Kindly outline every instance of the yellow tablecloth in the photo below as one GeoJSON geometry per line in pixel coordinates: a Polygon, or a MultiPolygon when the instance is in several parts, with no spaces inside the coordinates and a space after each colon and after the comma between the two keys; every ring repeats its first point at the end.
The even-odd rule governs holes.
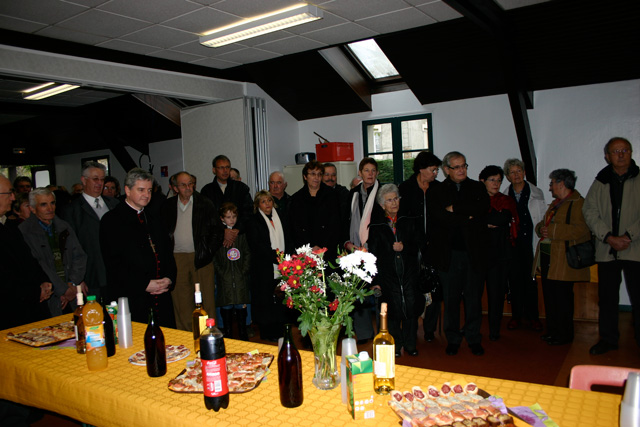
{"type": "MultiPolygon", "coordinates": [[[[117,348],[117,354],[109,359],[108,369],[100,372],[88,372],[84,355],[77,354],[74,348],[35,349],[19,343],[6,340],[7,331],[22,332],[32,327],[46,326],[71,319],[71,314],[0,332],[0,398],[50,410],[96,426],[186,426],[215,425],[219,427],[243,425],[294,426],[334,426],[359,424],[397,426],[400,420],[386,405],[387,397],[377,396],[375,420],[353,421],[341,401],[340,387],[329,391],[318,391],[311,382],[313,374],[313,353],[302,350],[304,389],[304,403],[300,408],[288,409],[280,406],[276,359],[271,366],[271,371],[266,380],[251,392],[231,395],[229,408],[218,413],[206,410],[202,395],[173,393],[167,389],[167,383],[185,367],[185,360],[169,364],[167,374],[160,378],[148,378],[145,366],[135,366],[128,363],[128,356],[144,348],[143,337],[146,325],[133,323],[133,347],[126,349],[117,348]]],[[[507,406],[527,406],[538,402],[561,427],[617,426],[620,396],[605,393],[589,392],[556,387],[415,368],[397,365],[396,389],[409,391],[413,385],[427,386],[459,378],[476,383],[480,388],[503,397],[507,406]]],[[[226,340],[226,352],[248,352],[255,349],[275,355],[278,347],[234,340],[226,340]]],[[[166,344],[192,346],[191,333],[164,328],[166,344]]]]}

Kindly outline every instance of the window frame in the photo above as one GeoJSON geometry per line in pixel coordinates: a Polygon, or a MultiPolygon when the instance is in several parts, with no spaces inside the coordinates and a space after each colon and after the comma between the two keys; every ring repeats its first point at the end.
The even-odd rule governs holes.
{"type": "Polygon", "coordinates": [[[363,146],[364,157],[369,157],[370,154],[376,155],[383,154],[391,154],[393,159],[393,169],[394,183],[398,184],[404,181],[403,172],[403,154],[425,151],[433,153],[434,142],[433,137],[433,129],[432,112],[412,115],[368,120],[362,122],[363,146]],[[427,149],[421,149],[403,150],[402,143],[402,122],[410,121],[426,119],[428,124],[427,135],[429,144],[427,149]],[[392,150],[379,152],[369,153],[368,146],[369,145],[367,127],[375,124],[391,124],[392,146],[392,150]]]}

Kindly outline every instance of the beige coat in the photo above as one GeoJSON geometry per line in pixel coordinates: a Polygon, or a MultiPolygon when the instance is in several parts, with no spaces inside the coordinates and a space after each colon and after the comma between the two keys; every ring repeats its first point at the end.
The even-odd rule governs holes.
{"type": "MultiPolygon", "coordinates": [[[[585,222],[582,212],[584,200],[578,191],[574,190],[565,203],[561,206],[548,227],[548,236],[551,240],[551,245],[550,266],[547,278],[552,280],[578,282],[586,282],[590,280],[590,268],[576,269],[569,267],[566,257],[565,241],[568,241],[570,246],[588,241],[591,237],[591,233],[585,222]],[[572,203],[570,223],[566,224],[567,215],[570,204],[572,203]]],[[[536,225],[535,230],[538,236],[541,237],[540,228],[545,225],[545,218],[536,225]]],[[[540,242],[538,242],[535,261],[534,265],[538,265],[540,253],[540,242]]],[[[545,215],[546,218],[550,210],[550,207],[545,215]]]]}

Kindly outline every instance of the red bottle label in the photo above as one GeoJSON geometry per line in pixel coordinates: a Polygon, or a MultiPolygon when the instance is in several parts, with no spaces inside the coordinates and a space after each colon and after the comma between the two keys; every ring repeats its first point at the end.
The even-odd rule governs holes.
{"type": "Polygon", "coordinates": [[[228,384],[226,366],[226,357],[214,360],[202,360],[202,368],[204,392],[205,396],[210,397],[215,397],[222,396],[228,393],[228,384]]]}

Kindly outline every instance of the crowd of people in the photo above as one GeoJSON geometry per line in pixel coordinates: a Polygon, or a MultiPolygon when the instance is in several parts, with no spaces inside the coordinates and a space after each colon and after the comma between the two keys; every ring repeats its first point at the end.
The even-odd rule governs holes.
{"type": "Polygon", "coordinates": [[[352,315],[358,343],[362,344],[376,336],[375,315],[379,302],[388,303],[388,329],[395,339],[397,356],[417,356],[418,322],[422,317],[425,341],[433,341],[442,306],[447,355],[456,356],[464,339],[473,355],[482,355],[482,297],[486,283],[490,341],[500,340],[505,296],[510,295],[512,315],[506,329],[532,328],[550,345],[564,345],[573,341],[573,286],[590,278],[589,268],[571,268],[565,255],[568,247],[594,239],[599,273],[599,341],[589,351],[598,355],[618,348],[618,293],[623,273],[632,305],[636,341],[640,346],[640,180],[629,140],[617,136],[604,145],[606,167],[598,174],[585,199],[575,188],[577,176],[569,169],[556,169],[549,176],[550,205],[546,205],[543,191],[525,179],[525,165],[518,158],[484,168],[476,181],[469,177],[466,155],[453,150],[441,159],[428,152],[420,152],[413,162],[413,174],[399,185],[379,183],[379,164],[370,156],[359,162],[358,175],[349,189],[337,183],[337,166],[312,160],[302,168],[304,187],[289,196],[284,174],[276,170],[269,176],[268,187],[253,196],[226,155],[218,155],[212,162],[214,179],[197,192],[196,177],[184,170],[170,177],[170,198],[163,195],[149,172],[135,167],[126,174],[122,195],[119,182],[99,162],[84,163],[75,195],[55,187],[33,189],[31,179],[19,176],[13,183],[0,175],[0,231],[3,240],[1,272],[12,304],[3,313],[1,329],[73,311],[77,286],[108,301],[126,295],[134,321],[146,322],[150,308],[157,310],[159,324],[191,331],[194,283],[200,283],[204,307],[211,317],[216,314],[226,335],[249,340],[256,325],[262,339],[276,341],[282,335],[284,323],[295,320],[297,313],[285,306],[278,290],[277,251],[290,253],[302,245],[326,249],[325,258],[331,262],[343,251],[364,248],[377,256],[378,273],[371,284],[373,295],[358,304],[352,315]],[[546,320],[545,331],[538,312],[537,272],[541,277],[546,320]],[[501,192],[504,177],[510,182],[501,192]],[[445,179],[436,180],[441,168],[445,179]],[[462,306],[465,324],[460,324],[462,306]]]}

